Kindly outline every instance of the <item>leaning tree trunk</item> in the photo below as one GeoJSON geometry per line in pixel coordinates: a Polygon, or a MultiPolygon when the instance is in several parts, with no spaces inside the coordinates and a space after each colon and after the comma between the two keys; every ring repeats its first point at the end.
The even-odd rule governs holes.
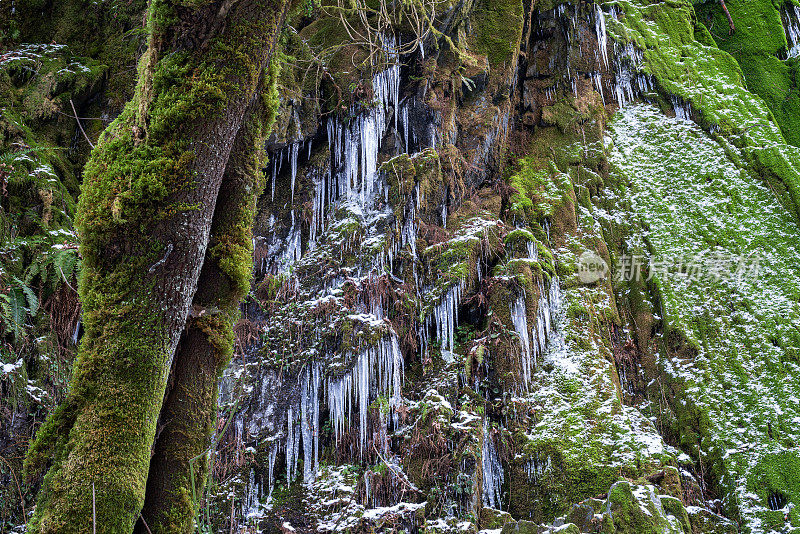
{"type": "Polygon", "coordinates": [[[191,316],[176,352],[173,369],[159,424],[160,429],[151,458],[145,503],[136,533],[168,534],[190,533],[194,531],[193,520],[208,472],[208,454],[215,427],[219,377],[233,354],[233,327],[238,318],[240,300],[249,292],[252,269],[252,226],[258,197],[263,189],[263,159],[266,136],[274,120],[277,97],[275,82],[277,62],[273,62],[268,83],[267,101],[255,99],[248,113],[248,121],[239,131],[235,139],[222,182],[212,222],[211,237],[192,306],[191,316]]]}
{"type": "Polygon", "coordinates": [[[77,532],[130,533],[143,505],[151,452],[171,361],[186,320],[208,243],[213,212],[230,148],[256,91],[275,41],[277,28],[286,0],[151,0],[148,14],[149,48],[142,62],[135,98],[104,134],[86,166],[77,222],[84,265],[80,286],[85,332],[75,365],[68,397],[40,430],[27,460],[28,473],[51,462],[29,530],[34,533],[77,532]]]}

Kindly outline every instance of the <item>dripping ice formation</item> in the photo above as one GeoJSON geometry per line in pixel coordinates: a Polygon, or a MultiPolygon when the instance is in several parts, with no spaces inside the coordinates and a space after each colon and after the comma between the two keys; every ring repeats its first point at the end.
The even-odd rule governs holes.
{"type": "Polygon", "coordinates": [[[291,200],[292,206],[294,203],[295,181],[296,181],[299,146],[300,142],[292,143],[290,152],[289,157],[291,169],[291,200]]]}
{"type": "Polygon", "coordinates": [[[614,93],[618,105],[621,109],[633,101],[642,94],[652,91],[655,86],[651,75],[641,73],[644,60],[643,53],[631,43],[620,45],[615,43],[615,57],[613,62],[615,78],[614,93]]]}
{"type": "Polygon", "coordinates": [[[608,66],[607,38],[607,34],[605,16],[604,12],[599,4],[595,4],[595,28],[598,41],[598,45],[603,61],[604,66],[608,66]]]}
{"type": "MultiPolygon", "coordinates": [[[[529,390],[533,374],[537,368],[542,357],[548,355],[562,347],[565,342],[557,342],[558,335],[556,331],[557,319],[563,308],[562,304],[563,298],[558,278],[554,277],[551,281],[547,292],[541,280],[538,284],[539,294],[535,323],[531,326],[528,321],[525,294],[520,294],[515,301],[510,304],[510,319],[520,341],[520,355],[521,373],[524,389],[529,390]]],[[[532,258],[536,257],[535,248],[529,246],[529,254],[532,258]]]]}
{"type": "Polygon", "coordinates": [[[784,27],[788,44],[787,58],[792,58],[800,56],[800,7],[791,4],[791,9],[786,8],[785,13],[784,27]]]}
{"type": "Polygon", "coordinates": [[[492,437],[489,431],[488,421],[484,421],[483,444],[481,457],[482,479],[482,494],[484,506],[497,509],[501,507],[502,487],[504,480],[504,471],[492,437]]]}
{"type": "Polygon", "coordinates": [[[526,390],[529,388],[532,370],[537,363],[531,361],[531,349],[526,307],[525,296],[523,292],[510,306],[511,319],[515,330],[519,337],[521,350],[520,354],[523,382],[526,390]]]}
{"type": "MultiPolygon", "coordinates": [[[[551,280],[546,299],[546,312],[537,317],[537,329],[545,330],[546,334],[540,341],[541,354],[543,355],[543,361],[555,362],[577,374],[578,370],[566,356],[568,352],[566,345],[564,326],[566,319],[566,311],[564,305],[564,294],[557,276],[551,280]]],[[[542,303],[543,297],[540,301],[540,312],[542,303]]]]}
{"type": "Polygon", "coordinates": [[[687,120],[691,120],[691,106],[678,96],[672,96],[671,99],[676,116],[678,119],[687,120]]]}
{"type": "Polygon", "coordinates": [[[387,396],[390,413],[394,414],[401,401],[401,392],[404,363],[396,335],[392,333],[379,341],[376,345],[369,347],[358,353],[353,368],[340,377],[329,379],[327,384],[329,409],[337,442],[351,425],[354,403],[358,409],[360,451],[362,457],[367,445],[367,414],[369,405],[373,399],[382,396],[387,396]]]}
{"type": "Polygon", "coordinates": [[[302,231],[301,233],[302,226],[299,220],[297,220],[296,212],[292,209],[291,214],[291,226],[288,234],[286,238],[286,245],[284,249],[276,262],[278,267],[277,269],[278,273],[282,273],[287,272],[294,263],[300,259],[302,253],[301,248],[302,231]]]}
{"type": "MultiPolygon", "coordinates": [[[[397,59],[395,39],[386,38],[386,49],[392,64],[386,69],[373,76],[373,83],[376,105],[369,110],[360,114],[346,124],[334,116],[328,119],[327,128],[328,138],[333,164],[334,197],[353,201],[363,207],[374,197],[376,181],[378,153],[393,113],[394,125],[398,125],[399,113],[400,67],[397,59]]],[[[405,130],[409,128],[406,122],[405,130]]]]}
{"type": "MultiPolygon", "coordinates": [[[[395,133],[400,131],[400,117],[404,120],[403,126],[405,138],[414,133],[408,122],[408,106],[400,106],[400,68],[396,42],[393,37],[384,37],[384,43],[389,66],[372,77],[376,105],[364,110],[357,106],[350,110],[350,119],[345,121],[335,117],[328,118],[327,135],[331,158],[331,169],[314,178],[313,208],[307,248],[312,251],[320,234],[325,230],[325,205],[336,202],[351,203],[360,210],[369,209],[381,195],[386,195],[378,171],[378,154],[393,119],[395,133]]],[[[283,248],[279,255],[277,272],[285,272],[302,257],[301,224],[293,211],[289,236],[283,241],[273,234],[271,250],[283,248]]],[[[290,171],[291,203],[293,207],[300,149],[304,142],[301,138],[273,155],[272,169],[271,200],[275,202],[275,190],[277,178],[281,171],[284,158],[288,160],[290,171]]],[[[307,147],[309,159],[311,155],[311,139],[307,147]]]]}
{"type": "Polygon", "coordinates": [[[458,324],[458,310],[465,285],[463,281],[459,281],[458,283],[449,288],[439,302],[433,307],[432,312],[426,318],[420,334],[422,349],[424,350],[428,345],[428,333],[433,325],[436,339],[440,341],[442,357],[447,361],[452,361],[455,342],[455,331],[458,324]]]}
{"type": "Polygon", "coordinates": [[[328,172],[326,171],[325,175],[316,179],[314,183],[314,194],[312,204],[312,220],[309,229],[308,249],[313,249],[315,245],[318,234],[323,230],[325,215],[325,203],[326,181],[328,177],[328,172]]]}
{"type": "MultiPolygon", "coordinates": [[[[389,325],[381,302],[366,299],[358,302],[360,320],[370,323],[370,332],[381,331],[363,346],[350,353],[327,354],[322,349],[312,354],[298,377],[280,377],[272,371],[256,395],[258,407],[248,423],[249,435],[267,435],[268,473],[256,472],[254,483],[248,486],[248,514],[254,516],[262,506],[257,500],[266,494],[269,505],[276,478],[284,468],[288,484],[302,476],[303,484],[312,485],[320,471],[320,420],[327,409],[334,439],[338,443],[345,433],[358,428],[359,453],[364,459],[374,446],[388,455],[388,429],[398,425],[398,408],[402,403],[404,363],[397,336],[389,325]],[[330,355],[347,362],[348,370],[331,372],[324,364],[330,355]],[[379,397],[381,406],[371,421],[370,406],[379,397]],[[285,395],[279,399],[272,399],[270,392],[285,395]],[[283,461],[277,461],[281,452],[285,454],[283,461]]],[[[285,158],[288,166],[283,175],[291,185],[290,225],[286,237],[280,238],[273,221],[270,251],[273,272],[287,273],[293,280],[293,264],[316,257],[305,253],[322,248],[332,234],[341,212],[365,221],[376,220],[386,216],[387,187],[385,178],[378,169],[379,153],[386,135],[395,135],[396,152],[407,151],[411,143],[424,148],[408,118],[413,99],[400,104],[400,68],[393,38],[385,39],[390,66],[373,76],[375,106],[350,108],[349,119],[329,118],[323,128],[327,130],[330,155],[329,168],[310,166],[303,177],[309,182],[310,217],[307,239],[303,232],[302,210],[294,206],[295,191],[299,157],[306,157],[304,140],[296,140],[273,154],[271,196],[275,203],[275,185],[285,158]]],[[[331,298],[346,280],[359,284],[366,279],[384,272],[402,247],[408,247],[416,259],[417,214],[420,202],[419,186],[415,186],[402,218],[398,220],[397,235],[368,234],[361,243],[362,252],[370,249],[367,237],[377,244],[386,239],[387,247],[376,247],[375,259],[363,258],[358,268],[324,280],[316,299],[331,298]]],[[[437,323],[452,347],[460,292],[451,291],[450,311],[440,310],[437,323]]]]}

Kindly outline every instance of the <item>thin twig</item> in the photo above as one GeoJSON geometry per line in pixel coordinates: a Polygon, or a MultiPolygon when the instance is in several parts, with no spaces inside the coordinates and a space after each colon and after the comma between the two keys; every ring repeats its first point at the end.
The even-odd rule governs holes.
{"type": "Polygon", "coordinates": [[[729,31],[729,35],[733,34],[736,31],[733,19],[732,18],[725,3],[725,0],[719,0],[719,2],[728,20],[730,29],[729,31]]]}
{"type": "Polygon", "coordinates": [[[417,493],[423,493],[409,481],[407,479],[404,474],[397,471],[384,457],[373,443],[373,448],[374,450],[387,467],[404,486],[417,493]]]}
{"type": "MultiPolygon", "coordinates": [[[[80,120],[99,120],[107,122],[112,122],[112,119],[108,118],[98,117],[80,117],[80,120]]],[[[67,117],[74,118],[74,114],[69,114],[56,110],[56,113],[67,117]]]]}
{"type": "Polygon", "coordinates": [[[91,141],[83,128],[74,105],[72,99],[70,99],[70,103],[73,111],[74,117],[78,125],[80,130],[87,141],[94,150],[95,147],[91,141]]]}
{"type": "Polygon", "coordinates": [[[152,531],[150,530],[148,525],[146,521],[140,511],[139,516],[139,517],[142,521],[142,522],[148,533],[148,534],[152,534],[152,531]]]}

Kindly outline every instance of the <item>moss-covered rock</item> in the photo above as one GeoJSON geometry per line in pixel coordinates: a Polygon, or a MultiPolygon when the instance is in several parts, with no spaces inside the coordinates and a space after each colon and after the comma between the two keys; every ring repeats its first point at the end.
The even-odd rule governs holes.
{"type": "Polygon", "coordinates": [[[690,527],[687,514],[679,500],[669,497],[663,499],[655,493],[653,486],[633,486],[624,480],[613,485],[608,493],[606,508],[603,520],[603,532],[608,534],[617,533],[632,534],[636,533],[647,534],[690,534],[690,527]]]}

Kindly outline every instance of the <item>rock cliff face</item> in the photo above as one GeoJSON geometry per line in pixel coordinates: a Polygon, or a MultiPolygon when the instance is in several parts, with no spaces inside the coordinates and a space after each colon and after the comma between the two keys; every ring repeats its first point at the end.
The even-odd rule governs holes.
{"type": "MultiPolygon", "coordinates": [[[[297,7],[283,38],[279,117],[268,145],[267,183],[254,226],[254,290],[243,306],[235,360],[223,376],[212,478],[197,521],[202,532],[580,532],[669,533],[800,532],[800,174],[796,119],[800,3],[726,1],[737,28],[733,36],[717,2],[614,0],[595,3],[548,0],[417,0],[398,4],[368,3],[360,10],[310,2],[297,7]]],[[[4,90],[21,99],[20,133],[12,130],[13,116],[4,108],[5,150],[24,137],[47,133],[27,94],[67,68],[83,73],[68,85],[50,85],[43,102],[66,113],[58,94],[102,95],[100,108],[114,110],[95,50],[77,70],[71,51],[37,47],[41,65],[67,64],[24,76],[30,44],[2,60],[4,90]]],[[[41,366],[73,341],[25,346],[25,333],[8,328],[0,381],[10,416],[3,419],[1,441],[25,435],[63,390],[41,366]],[[33,402],[38,387],[54,397],[33,402]]],[[[77,316],[44,315],[26,300],[28,335],[68,328],[78,337],[77,316]]],[[[32,206],[30,237],[70,231],[70,215],[32,206]]],[[[19,519],[12,463],[0,469],[8,488],[2,502],[9,526],[19,519]]],[[[75,197],[75,168],[50,167],[54,186],[71,203],[75,197]]],[[[7,270],[27,288],[39,279],[20,275],[34,253],[7,270]]],[[[3,200],[4,227],[21,226],[3,200]]],[[[14,167],[33,157],[17,149],[14,167]]],[[[57,283],[48,302],[60,303],[57,283]]],[[[26,167],[28,181],[43,175],[26,167]]],[[[51,147],[70,143],[47,137],[51,147]]]]}

